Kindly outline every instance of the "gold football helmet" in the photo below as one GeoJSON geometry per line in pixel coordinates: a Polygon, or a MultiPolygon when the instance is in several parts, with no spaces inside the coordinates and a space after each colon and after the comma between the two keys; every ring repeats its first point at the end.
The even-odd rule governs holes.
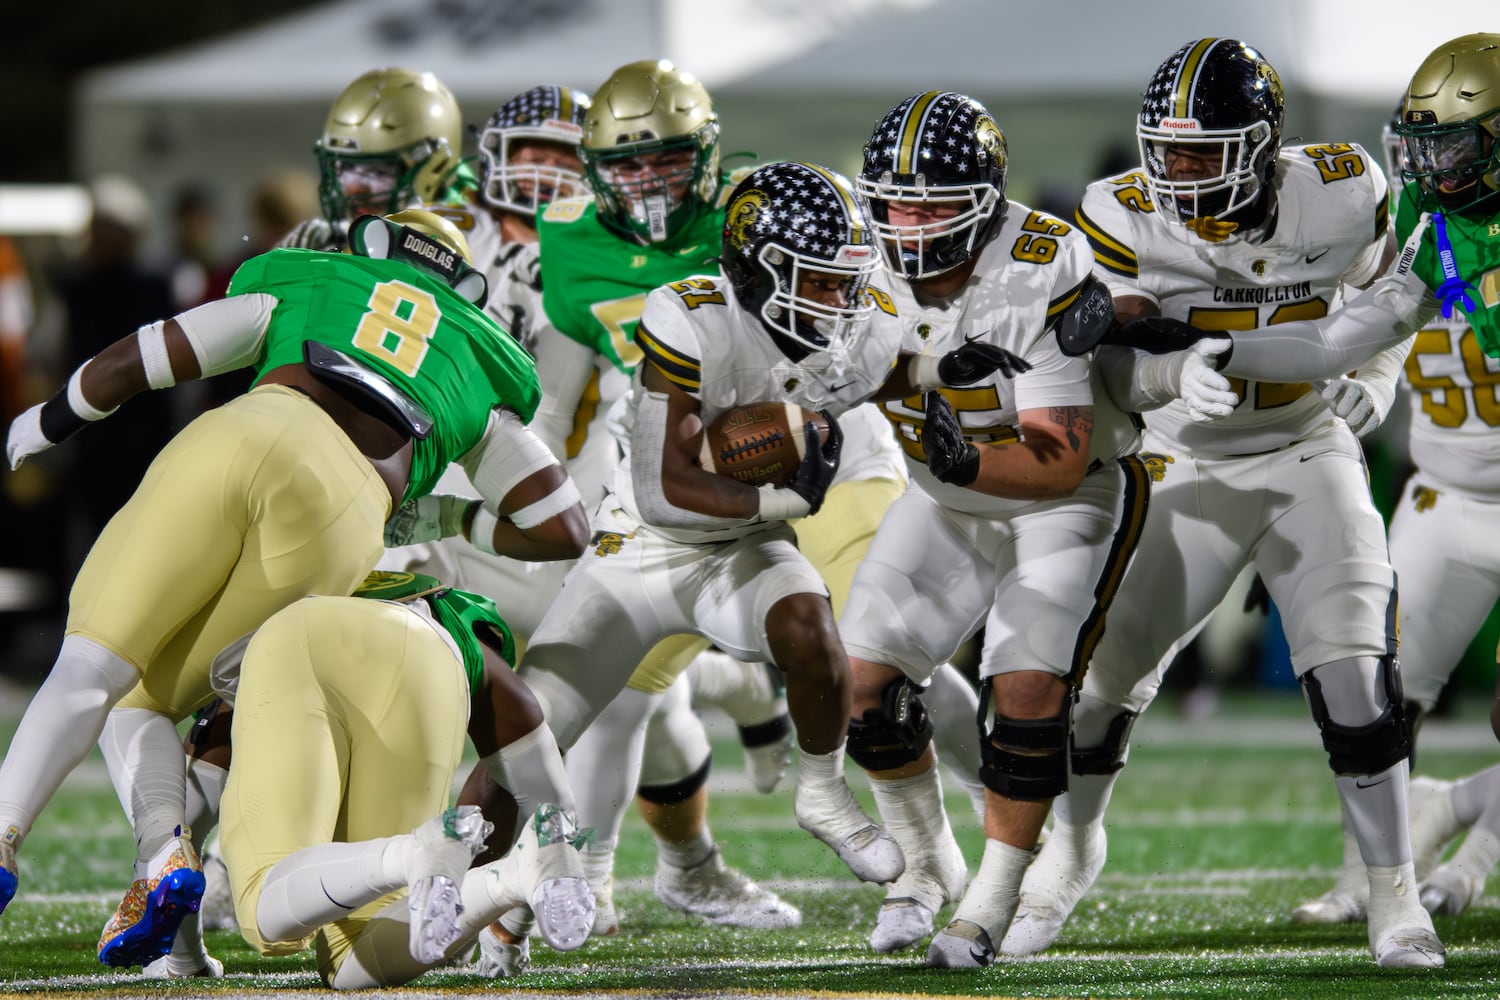
{"type": "Polygon", "coordinates": [[[466,239],[455,225],[437,213],[423,209],[407,209],[385,216],[365,215],[356,220],[350,229],[348,252],[371,258],[400,260],[436,276],[467,300],[481,306],[487,298],[487,281],[483,273],[473,267],[472,255],[466,239]]]}
{"type": "Polygon", "coordinates": [[[462,118],[456,98],[434,75],[401,68],[384,68],[365,73],[346,88],[334,102],[315,147],[320,169],[320,197],[325,215],[330,221],[347,221],[360,214],[388,214],[415,203],[440,202],[461,154],[462,118]]]}
{"type": "Polygon", "coordinates": [[[1489,215],[1500,207],[1500,154],[1496,147],[1500,129],[1500,34],[1474,33],[1445,42],[1428,55],[1411,79],[1401,110],[1401,121],[1394,128],[1404,144],[1406,174],[1420,183],[1425,202],[1432,200],[1444,211],[1489,215]]]}
{"type": "Polygon", "coordinates": [[[664,242],[678,233],[700,213],[713,206],[721,183],[719,171],[719,122],[705,87],[693,76],[666,60],[646,60],[621,66],[600,86],[584,119],[581,154],[602,221],[623,235],[643,243],[664,242]]]}

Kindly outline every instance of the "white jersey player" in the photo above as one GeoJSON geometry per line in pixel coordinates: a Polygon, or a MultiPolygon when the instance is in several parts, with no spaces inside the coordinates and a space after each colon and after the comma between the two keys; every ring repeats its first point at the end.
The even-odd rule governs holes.
{"type": "MultiPolygon", "coordinates": [[[[1230,415],[1204,423],[1175,401],[1148,413],[1145,453],[1157,480],[1141,545],[1087,674],[1077,709],[1069,795],[1059,803],[1056,830],[1028,874],[1019,911],[1001,950],[1020,955],[1046,947],[1104,862],[1102,815],[1135,718],[1156,694],[1162,669],[1199,628],[1243,568],[1253,563],[1281,611],[1294,666],[1320,731],[1346,808],[1362,817],[1357,829],[1372,895],[1369,948],[1382,966],[1440,966],[1444,951],[1416,897],[1407,830],[1407,737],[1395,657],[1395,582],[1386,551],[1383,522],[1371,502],[1360,447],[1348,424],[1330,412],[1387,411],[1404,345],[1374,357],[1359,372],[1319,393],[1305,384],[1240,382],[1228,396],[1230,415]]],[[[1077,215],[1122,320],[1161,314],[1206,330],[1244,330],[1323,315],[1337,305],[1344,288],[1369,283],[1390,259],[1386,184],[1375,162],[1358,146],[1335,143],[1279,148],[1283,106],[1279,77],[1257,50],[1232,39],[1204,38],[1184,45],[1158,68],[1147,90],[1138,124],[1143,171],[1090,184],[1077,215]]],[[[1177,393],[1173,378],[1159,379],[1157,360],[1140,355],[1121,369],[1135,376],[1109,385],[1134,408],[1147,409],[1177,393]]]]}
{"type": "MultiPolygon", "coordinates": [[[[652,291],[635,338],[646,358],[637,369],[631,393],[615,407],[620,438],[629,453],[595,518],[593,547],[575,566],[522,661],[522,675],[537,694],[562,746],[570,746],[626,681],[644,652],[665,635],[700,634],[737,658],[773,660],[784,672],[802,754],[796,801],[798,820],[869,881],[889,881],[901,873],[901,853],[855,803],[839,775],[849,699],[847,667],[822,578],[797,548],[787,521],[818,509],[838,467],[842,440],[836,419],[880,391],[911,393],[906,369],[895,367],[901,334],[888,294],[868,284],[880,265],[863,216],[843,178],[808,164],[778,163],[753,170],[730,194],[723,240],[723,277],[701,276],[652,291]],[[781,400],[833,416],[827,442],[813,442],[790,485],[755,487],[704,471],[696,463],[704,426],[736,406],[781,400]]],[[[982,379],[1011,358],[965,347],[949,367],[982,379]]]]}
{"type": "Polygon", "coordinates": [[[906,873],[889,888],[870,942],[879,952],[904,947],[929,934],[938,908],[963,896],[954,920],[934,941],[927,960],[935,965],[981,964],[994,954],[987,941],[1010,921],[1000,897],[1014,899],[1022,868],[1006,869],[1009,859],[1029,859],[1052,796],[1065,788],[1067,701],[1133,545],[1145,504],[1145,472],[1133,455],[1139,436],[1133,421],[1096,388],[1090,359],[1062,352],[1059,326],[1110,322],[1108,295],[1091,278],[1087,243],[1069,226],[1004,198],[1006,155],[1003,133],[981,104],[957,93],[930,91],[906,99],[883,118],[866,148],[857,188],[868,203],[898,282],[894,295],[906,350],[921,363],[981,345],[1017,356],[1013,379],[992,374],[964,386],[882,403],[905,451],[911,486],[888,512],[857,575],[840,627],[856,679],[848,753],[870,773],[880,814],[907,857],[906,873]],[[966,867],[947,821],[930,741],[934,731],[918,693],[947,658],[982,625],[986,629],[980,672],[996,706],[996,723],[981,746],[987,846],[976,880],[965,895],[966,867]]]}

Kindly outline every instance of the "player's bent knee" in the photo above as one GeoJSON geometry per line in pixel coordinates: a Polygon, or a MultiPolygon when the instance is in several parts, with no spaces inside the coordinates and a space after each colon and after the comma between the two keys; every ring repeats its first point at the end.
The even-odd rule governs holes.
{"type": "Polygon", "coordinates": [[[982,765],[979,775],[985,786],[996,793],[1011,799],[1041,801],[1054,798],[1067,790],[1067,746],[1069,705],[1065,704],[1057,716],[1040,719],[1015,719],[997,715],[986,740],[981,745],[982,765]]]}
{"type": "Polygon", "coordinates": [[[880,692],[880,708],[866,710],[860,719],[850,720],[846,748],[847,755],[867,771],[888,771],[916,762],[925,752],[933,737],[933,726],[920,696],[921,689],[904,677],[898,677],[885,685],[880,692]]]}
{"type": "Polygon", "coordinates": [[[1410,734],[1404,710],[1400,680],[1394,657],[1386,656],[1378,659],[1377,675],[1385,701],[1376,715],[1364,698],[1350,698],[1341,693],[1348,686],[1328,684],[1318,675],[1351,660],[1311,669],[1300,679],[1334,773],[1351,775],[1379,773],[1410,756],[1410,734]],[[1335,710],[1344,719],[1374,716],[1367,722],[1339,722],[1332,717],[1335,710]]]}

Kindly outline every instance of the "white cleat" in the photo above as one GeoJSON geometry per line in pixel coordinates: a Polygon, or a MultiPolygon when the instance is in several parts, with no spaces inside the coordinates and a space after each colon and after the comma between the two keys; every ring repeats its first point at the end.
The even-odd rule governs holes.
{"type": "Polygon", "coordinates": [[[513,978],[521,975],[528,969],[530,960],[529,937],[522,936],[515,945],[502,940],[491,925],[481,931],[478,939],[479,953],[474,965],[474,971],[482,976],[490,978],[513,978]]]}
{"type": "Polygon", "coordinates": [[[659,859],[654,882],[655,894],[667,907],[699,917],[713,924],[763,930],[781,930],[801,926],[802,918],[800,911],[771,892],[762,888],[738,871],[725,865],[717,846],[708,858],[692,868],[681,868],[659,859]]]}
{"type": "Polygon", "coordinates": [[[574,950],[586,942],[594,924],[596,913],[595,896],[585,877],[581,874],[545,879],[539,882],[530,895],[529,901],[536,918],[536,925],[542,940],[555,950],[561,952],[574,950]]]}
{"type": "Polygon", "coordinates": [[[978,924],[962,919],[953,919],[944,929],[934,936],[927,953],[927,966],[941,968],[980,968],[992,964],[995,958],[995,951],[988,932],[978,924]]]}
{"type": "Polygon", "coordinates": [[[1455,814],[1452,801],[1453,782],[1420,776],[1411,778],[1409,786],[1409,816],[1411,849],[1416,877],[1422,881],[1437,868],[1447,845],[1464,830],[1455,814]]]}
{"type": "Polygon", "coordinates": [[[840,779],[835,785],[814,790],[799,781],[794,798],[794,812],[799,826],[833,849],[854,874],[863,881],[884,884],[896,880],[905,869],[905,860],[899,844],[864,812],[844,782],[840,779]]]}
{"type": "Polygon", "coordinates": [[[613,899],[613,852],[598,852],[586,848],[580,851],[580,859],[596,903],[595,916],[591,931],[592,937],[611,936],[618,932],[619,921],[613,899]]]}
{"type": "Polygon", "coordinates": [[[462,911],[460,885],[475,856],[484,849],[486,837],[493,831],[493,825],[485,821],[479,806],[465,805],[448,809],[412,832],[415,842],[407,863],[408,898],[407,903],[410,916],[409,950],[413,959],[428,966],[437,964],[461,934],[457,919],[462,911]]]}
{"type": "Polygon", "coordinates": [[[200,963],[189,963],[189,968],[175,962],[172,955],[168,954],[145,965],[142,972],[143,978],[160,980],[198,978],[221,979],[225,976],[223,966],[218,959],[205,954],[200,963]]]}
{"type": "MultiPolygon", "coordinates": [[[[1371,952],[1378,966],[1385,968],[1441,968],[1445,963],[1445,949],[1435,932],[1430,916],[1420,903],[1413,882],[1409,881],[1410,867],[1404,866],[1406,870],[1404,874],[1398,869],[1394,875],[1396,882],[1390,894],[1371,894],[1368,910],[1368,939],[1371,952]]],[[[1371,872],[1372,880],[1380,877],[1371,872]]]]}
{"type": "Polygon", "coordinates": [[[875,926],[870,937],[870,945],[877,953],[887,953],[909,947],[932,934],[936,913],[946,903],[961,900],[967,884],[968,872],[962,852],[950,833],[935,851],[911,862],[899,878],[891,884],[878,912],[875,926]]]}
{"type": "Polygon", "coordinates": [[[1297,906],[1290,915],[1293,923],[1320,924],[1358,923],[1365,920],[1368,903],[1368,890],[1362,893],[1352,887],[1344,885],[1342,877],[1339,883],[1326,892],[1297,906]]]}
{"type": "Polygon", "coordinates": [[[1107,857],[1107,838],[1103,828],[1099,827],[1081,857],[1074,851],[1063,847],[1062,838],[1054,833],[1041,848],[1036,858],[1027,870],[1019,891],[1019,906],[1000,945],[1000,953],[1009,956],[1026,956],[1044,951],[1055,942],[1065,922],[1098,877],[1107,857]]]}
{"type": "Polygon", "coordinates": [[[1431,915],[1458,916],[1482,895],[1488,872],[1473,872],[1468,866],[1456,859],[1440,866],[1421,882],[1419,896],[1422,905],[1431,915]]]}
{"type": "Polygon", "coordinates": [[[233,895],[225,862],[218,854],[205,852],[201,859],[205,883],[205,889],[199,912],[201,925],[204,931],[222,931],[237,932],[239,928],[233,895]]]}

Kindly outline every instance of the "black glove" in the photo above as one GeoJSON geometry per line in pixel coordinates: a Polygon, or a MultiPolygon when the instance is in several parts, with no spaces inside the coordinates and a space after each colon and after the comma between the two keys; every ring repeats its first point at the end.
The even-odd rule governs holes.
{"type": "Polygon", "coordinates": [[[964,437],[959,421],[946,399],[937,390],[926,393],[925,407],[926,419],[921,435],[921,443],[925,451],[928,468],[935,477],[943,482],[965,487],[974,481],[979,472],[980,456],[978,449],[964,437]]]}
{"type": "MultiPolygon", "coordinates": [[[[1225,332],[1199,329],[1183,321],[1160,316],[1150,316],[1133,320],[1117,328],[1106,338],[1105,342],[1134,348],[1154,354],[1171,353],[1188,348],[1206,337],[1222,338],[1229,335],[1225,332]]],[[[1231,344],[1230,348],[1219,355],[1214,369],[1220,371],[1229,363],[1233,348],[1231,344]]]]}
{"type": "Polygon", "coordinates": [[[937,370],[941,384],[948,386],[967,386],[979,381],[998,371],[1008,378],[1013,378],[1018,374],[1029,371],[1032,366],[1023,359],[1004,349],[987,343],[966,340],[965,344],[939,358],[937,370]]]}
{"type": "Polygon", "coordinates": [[[809,515],[817,513],[839,467],[843,436],[836,419],[827,409],[821,412],[828,428],[828,440],[823,444],[817,425],[810,422],[804,425],[806,445],[803,459],[796,473],[786,487],[796,493],[810,505],[809,515]]]}

